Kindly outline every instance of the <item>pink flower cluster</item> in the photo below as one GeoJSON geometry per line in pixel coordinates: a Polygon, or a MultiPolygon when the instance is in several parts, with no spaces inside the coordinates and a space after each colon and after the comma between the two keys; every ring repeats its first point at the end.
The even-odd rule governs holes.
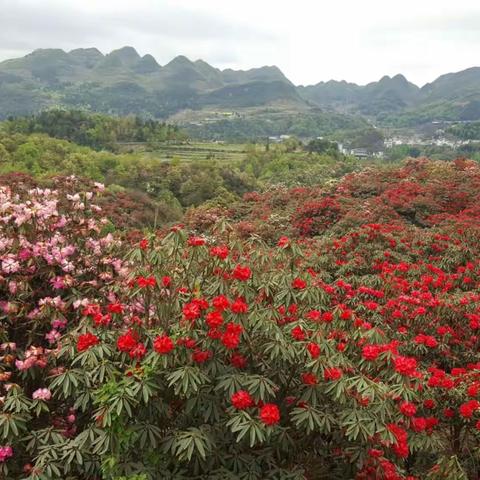
{"type": "Polygon", "coordinates": [[[9,458],[13,456],[13,450],[11,446],[0,446],[0,463],[2,463],[6,461],[9,458]]]}
{"type": "Polygon", "coordinates": [[[35,400],[42,400],[47,401],[51,399],[52,395],[51,391],[47,388],[40,388],[33,392],[32,397],[35,400]]]}

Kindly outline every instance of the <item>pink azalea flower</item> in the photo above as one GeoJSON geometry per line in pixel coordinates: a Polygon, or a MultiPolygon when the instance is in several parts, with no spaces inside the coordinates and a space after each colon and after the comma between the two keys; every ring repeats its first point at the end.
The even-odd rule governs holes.
{"type": "Polygon", "coordinates": [[[46,401],[50,400],[52,396],[51,391],[47,388],[40,388],[33,392],[32,397],[35,400],[42,400],[46,401]]]}
{"type": "Polygon", "coordinates": [[[11,446],[0,446],[0,463],[2,463],[6,461],[9,458],[13,456],[13,450],[11,446]]]}

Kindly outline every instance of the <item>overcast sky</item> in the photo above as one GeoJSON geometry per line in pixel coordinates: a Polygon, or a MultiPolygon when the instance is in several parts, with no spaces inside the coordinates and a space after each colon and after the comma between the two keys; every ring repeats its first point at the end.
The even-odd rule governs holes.
{"type": "Polygon", "coordinates": [[[59,48],[68,49],[95,46],[105,53],[125,45],[132,45],[140,54],[151,53],[160,64],[165,64],[176,55],[183,54],[194,60],[200,58],[219,68],[245,69],[265,65],[277,65],[295,84],[309,84],[331,79],[352,81],[362,84],[378,79],[382,76],[402,73],[412,82],[422,85],[445,73],[480,65],[480,0],[272,0],[0,0],[0,60],[21,56],[37,48],[59,48]]]}

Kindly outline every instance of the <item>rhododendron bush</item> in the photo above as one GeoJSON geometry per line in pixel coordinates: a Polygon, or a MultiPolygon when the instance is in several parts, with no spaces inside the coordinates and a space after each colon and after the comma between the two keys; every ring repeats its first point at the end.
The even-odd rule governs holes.
{"type": "MultiPolygon", "coordinates": [[[[2,186],[0,208],[2,411],[0,415],[0,465],[5,478],[120,479],[235,479],[477,479],[480,474],[480,262],[480,218],[470,202],[475,192],[466,191],[467,204],[453,208],[450,200],[440,207],[437,199],[465,186],[464,174],[449,179],[453,184],[433,197],[435,221],[429,216],[403,223],[393,213],[382,221],[346,221],[344,208],[353,198],[351,194],[320,202],[315,223],[325,216],[328,220],[316,238],[296,227],[264,237],[255,234],[244,240],[245,230],[218,221],[213,235],[174,226],[168,233],[147,233],[135,245],[107,234],[95,198],[102,191],[79,194],[34,190],[19,195],[2,186]]],[[[391,204],[371,202],[372,214],[391,212],[391,204]]],[[[343,181],[366,186],[361,173],[343,181]]],[[[422,166],[426,182],[435,165],[422,166]]]]}

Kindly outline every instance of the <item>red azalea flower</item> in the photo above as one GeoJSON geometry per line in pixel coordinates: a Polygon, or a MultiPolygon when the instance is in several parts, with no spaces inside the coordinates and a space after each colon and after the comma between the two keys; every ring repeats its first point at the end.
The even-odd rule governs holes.
{"type": "Polygon", "coordinates": [[[421,432],[426,430],[427,428],[427,422],[425,418],[421,417],[413,417],[411,421],[411,425],[413,430],[416,432],[421,432]]]}
{"type": "Polygon", "coordinates": [[[467,392],[468,396],[472,397],[476,397],[480,391],[480,383],[474,383],[467,388],[467,392]]]}
{"type": "Polygon", "coordinates": [[[240,339],[239,335],[234,333],[227,332],[222,335],[221,340],[224,346],[229,349],[234,349],[238,347],[240,340],[240,339]]]}
{"type": "Polygon", "coordinates": [[[167,354],[173,350],[174,348],[174,344],[170,337],[166,335],[161,335],[163,336],[158,336],[154,341],[154,349],[157,353],[162,354],[167,354]]]}
{"type": "Polygon", "coordinates": [[[340,316],[342,320],[346,320],[351,319],[353,315],[353,311],[349,309],[344,309],[341,314],[340,316]]]}
{"type": "Polygon", "coordinates": [[[251,407],[254,403],[253,399],[249,393],[245,390],[241,390],[231,395],[231,402],[234,407],[238,410],[243,410],[251,407]]]}
{"type": "Polygon", "coordinates": [[[382,351],[382,348],[378,345],[365,345],[362,349],[362,356],[365,360],[372,361],[376,359],[382,351]]]}
{"type": "Polygon", "coordinates": [[[307,372],[308,373],[304,373],[301,375],[302,381],[305,385],[316,385],[317,383],[317,378],[313,373],[307,372]]]}
{"type": "Polygon", "coordinates": [[[209,329],[207,333],[208,337],[215,340],[219,339],[222,337],[222,333],[220,330],[216,329],[209,329]]]}
{"type": "Polygon", "coordinates": [[[137,344],[138,339],[136,334],[129,330],[129,331],[122,335],[117,339],[117,349],[123,352],[128,352],[134,348],[137,344]]]}
{"type": "Polygon", "coordinates": [[[224,346],[228,349],[233,349],[237,348],[240,342],[240,337],[242,330],[242,326],[232,323],[227,324],[225,333],[222,335],[221,340],[224,346]]]}
{"type": "Polygon", "coordinates": [[[93,315],[93,321],[95,324],[95,326],[106,326],[110,324],[111,320],[111,314],[107,314],[103,315],[100,313],[93,315]]]}
{"type": "Polygon", "coordinates": [[[247,313],[248,311],[248,306],[242,298],[238,298],[231,304],[230,308],[233,313],[237,313],[238,314],[243,313],[247,313]]]}
{"type": "Polygon", "coordinates": [[[123,313],[123,305],[119,303],[112,303],[114,304],[110,304],[107,306],[107,310],[111,313],[114,313],[119,314],[123,313]]]}
{"type": "Polygon", "coordinates": [[[142,288],[153,287],[156,285],[156,279],[152,276],[148,277],[144,277],[140,276],[136,280],[138,287],[142,288]]]}
{"type": "Polygon", "coordinates": [[[212,304],[217,310],[222,311],[226,309],[230,306],[230,303],[227,297],[223,295],[219,295],[219,296],[214,297],[212,301],[212,304]]]}
{"type": "Polygon", "coordinates": [[[251,269],[247,266],[241,265],[237,265],[234,269],[232,273],[233,278],[238,279],[236,280],[244,281],[248,280],[251,276],[251,269]]]}
{"type": "Polygon", "coordinates": [[[278,423],[280,419],[280,412],[277,405],[269,403],[262,406],[260,410],[260,420],[266,425],[273,425],[278,423]]]}
{"type": "Polygon", "coordinates": [[[309,343],[308,343],[306,348],[312,357],[313,358],[318,358],[321,352],[320,346],[318,344],[311,342],[309,343]]]}
{"type": "Polygon", "coordinates": [[[186,304],[183,307],[182,311],[185,318],[189,320],[194,320],[198,318],[201,314],[201,312],[200,308],[198,304],[194,302],[190,302],[186,304]]]}
{"type": "Polygon", "coordinates": [[[388,424],[387,427],[393,434],[395,436],[396,442],[392,447],[393,450],[399,457],[404,458],[408,457],[409,451],[408,443],[407,438],[408,440],[407,432],[401,427],[395,424],[388,424]]]}
{"type": "Polygon", "coordinates": [[[205,310],[209,308],[209,304],[208,301],[202,298],[197,298],[191,301],[195,304],[199,307],[200,310],[205,310]]]}
{"type": "Polygon", "coordinates": [[[242,354],[238,353],[233,353],[230,360],[231,364],[235,367],[241,369],[241,368],[245,368],[247,364],[247,360],[242,354]]]}
{"type": "Polygon", "coordinates": [[[99,343],[99,338],[95,335],[89,332],[88,333],[80,335],[78,338],[77,343],[77,350],[80,352],[84,351],[95,345],[99,343]]]}
{"type": "Polygon", "coordinates": [[[146,346],[142,343],[137,343],[129,352],[129,354],[130,358],[140,360],[146,355],[147,351],[146,346]]]}
{"type": "Polygon", "coordinates": [[[313,311],[308,312],[306,316],[309,319],[313,321],[318,321],[320,320],[322,315],[320,311],[316,310],[311,310],[313,311]]]}
{"type": "Polygon", "coordinates": [[[290,240],[288,237],[284,236],[281,236],[277,243],[277,246],[281,248],[285,248],[290,244],[290,240]]]}
{"type": "Polygon", "coordinates": [[[468,419],[472,417],[475,412],[476,411],[480,409],[480,402],[476,400],[471,400],[462,404],[459,408],[459,412],[462,417],[468,419]]]}
{"type": "Polygon", "coordinates": [[[428,409],[432,409],[435,408],[436,404],[434,400],[432,399],[425,399],[423,403],[424,408],[428,409]]]}
{"type": "Polygon", "coordinates": [[[324,372],[324,378],[326,381],[333,380],[338,380],[343,376],[343,372],[340,368],[334,367],[329,367],[331,368],[326,368],[324,372]]]}
{"type": "Polygon", "coordinates": [[[162,285],[166,288],[168,288],[171,284],[172,279],[171,278],[170,276],[163,276],[162,279],[162,285]]]}
{"type": "Polygon", "coordinates": [[[87,316],[93,316],[99,314],[101,314],[100,306],[96,304],[89,304],[83,309],[82,314],[82,315],[87,316]]]}
{"type": "Polygon", "coordinates": [[[455,415],[455,410],[452,408],[448,407],[443,410],[443,414],[445,418],[453,418],[455,415]]]}
{"type": "Polygon", "coordinates": [[[210,251],[210,255],[216,257],[217,257],[223,260],[227,258],[229,254],[229,250],[227,246],[223,245],[221,246],[216,246],[211,248],[210,251]]]}
{"type": "Polygon", "coordinates": [[[414,357],[409,357],[399,356],[394,359],[394,367],[396,372],[402,375],[407,376],[413,376],[416,372],[417,365],[417,361],[414,357]]]}
{"type": "Polygon", "coordinates": [[[368,451],[368,455],[375,458],[378,458],[384,455],[384,453],[383,451],[378,449],[373,449],[373,448],[368,451]]]}
{"type": "Polygon", "coordinates": [[[227,323],[225,328],[226,330],[226,332],[233,333],[240,335],[243,331],[243,329],[242,325],[232,322],[228,322],[230,323],[227,323]]]}
{"type": "Polygon", "coordinates": [[[329,323],[333,321],[333,313],[331,312],[324,312],[322,315],[322,321],[326,323],[329,323]]]}
{"type": "Polygon", "coordinates": [[[206,321],[207,325],[211,328],[216,328],[220,327],[223,323],[224,320],[220,311],[214,310],[216,311],[209,312],[206,316],[206,321]]]}
{"type": "Polygon", "coordinates": [[[302,289],[306,288],[307,284],[303,279],[299,278],[295,278],[292,282],[292,288],[297,289],[302,289]]]}
{"type": "Polygon", "coordinates": [[[301,327],[300,326],[296,326],[296,327],[292,329],[291,334],[294,339],[298,341],[301,341],[305,339],[305,333],[301,327]]]}
{"type": "Polygon", "coordinates": [[[205,244],[206,242],[206,240],[202,237],[195,236],[191,236],[188,240],[188,242],[187,242],[189,246],[201,246],[205,244]]]}
{"type": "Polygon", "coordinates": [[[203,363],[212,357],[212,352],[209,350],[204,350],[206,351],[201,350],[197,350],[192,354],[192,358],[196,363],[200,364],[203,363]]]}
{"type": "Polygon", "coordinates": [[[412,403],[407,401],[405,401],[400,404],[400,410],[402,414],[408,417],[412,417],[416,414],[417,410],[416,406],[412,403]]]}
{"type": "Polygon", "coordinates": [[[193,339],[189,338],[185,338],[183,341],[183,345],[188,349],[192,349],[196,347],[196,341],[193,339]]]}

